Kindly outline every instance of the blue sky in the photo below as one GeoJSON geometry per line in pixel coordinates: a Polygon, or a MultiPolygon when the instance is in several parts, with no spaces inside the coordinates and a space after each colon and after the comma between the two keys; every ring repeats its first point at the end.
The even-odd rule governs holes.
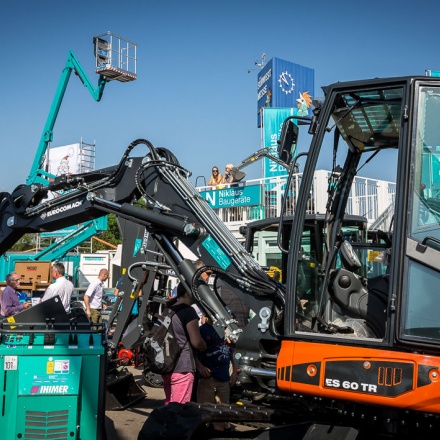
{"type": "MultiPolygon", "coordinates": [[[[257,70],[249,71],[265,52],[267,61],[274,56],[315,69],[315,96],[322,96],[321,87],[334,82],[367,78],[424,74],[425,69],[440,69],[438,17],[440,13],[440,2],[434,0],[326,1],[303,2],[290,0],[224,0],[220,2],[195,0],[126,0],[122,1],[3,0],[0,5],[0,39],[2,57],[0,63],[0,129],[3,159],[0,163],[0,191],[10,191],[26,181],[69,49],[74,52],[93,84],[97,85],[98,75],[94,74],[93,36],[109,31],[138,43],[137,81],[129,83],[112,82],[107,85],[101,102],[97,103],[76,77],[72,74],[54,130],[53,146],[75,143],[82,139],[86,142],[96,141],[97,168],[117,164],[126,147],[135,139],[144,138],[173,152],[183,166],[192,171],[191,181],[195,183],[197,176],[209,177],[211,166],[216,165],[223,169],[227,162],[238,163],[261,147],[260,132],[256,123],[257,93],[257,70]]],[[[246,168],[249,178],[260,176],[261,165],[246,168]]],[[[375,177],[386,176],[386,170],[378,169],[375,177]]]]}

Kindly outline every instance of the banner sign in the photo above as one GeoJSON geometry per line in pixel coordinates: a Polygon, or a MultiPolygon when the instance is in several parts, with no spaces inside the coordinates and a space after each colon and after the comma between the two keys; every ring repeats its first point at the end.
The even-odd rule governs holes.
{"type": "Polygon", "coordinates": [[[215,209],[236,207],[239,206],[244,206],[257,205],[261,204],[261,189],[260,185],[253,185],[249,186],[235,187],[221,189],[217,189],[212,191],[204,191],[200,192],[201,196],[206,199],[211,208],[215,209]]]}
{"type": "MultiPolygon", "coordinates": [[[[263,108],[263,118],[264,122],[263,127],[263,134],[264,148],[270,148],[270,153],[274,156],[278,157],[277,151],[278,145],[277,141],[280,137],[282,125],[286,118],[295,114],[295,108],[263,108]]],[[[263,164],[263,174],[265,178],[270,177],[274,177],[287,174],[288,172],[286,168],[273,161],[266,157],[265,156],[263,164]]]]}
{"type": "Polygon", "coordinates": [[[77,174],[81,172],[81,152],[80,143],[50,148],[46,157],[45,166],[47,165],[47,171],[56,176],[64,175],[77,174]]]}
{"type": "Polygon", "coordinates": [[[258,127],[261,127],[262,121],[262,109],[267,107],[272,108],[296,108],[297,115],[305,116],[309,116],[309,110],[314,92],[314,69],[309,68],[284,60],[276,58],[272,58],[261,70],[258,75],[257,92],[257,119],[258,127]]]}

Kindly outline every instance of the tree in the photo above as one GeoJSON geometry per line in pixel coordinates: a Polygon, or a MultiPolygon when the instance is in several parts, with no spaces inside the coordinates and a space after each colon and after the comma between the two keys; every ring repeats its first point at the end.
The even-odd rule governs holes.
{"type": "Polygon", "coordinates": [[[12,246],[8,252],[22,252],[34,249],[36,248],[36,234],[34,233],[29,233],[24,235],[12,246]]]}
{"type": "MultiPolygon", "coordinates": [[[[102,231],[99,235],[99,239],[105,242],[115,246],[122,243],[122,241],[115,214],[108,214],[108,227],[106,231],[102,231]]],[[[107,250],[112,247],[110,247],[100,241],[93,240],[92,245],[92,252],[95,252],[99,250],[107,250]]]]}

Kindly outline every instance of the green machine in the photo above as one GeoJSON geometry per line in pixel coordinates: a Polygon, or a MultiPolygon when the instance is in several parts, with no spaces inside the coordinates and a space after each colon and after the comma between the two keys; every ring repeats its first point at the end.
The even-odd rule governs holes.
{"type": "MultiPolygon", "coordinates": [[[[97,103],[101,101],[107,83],[114,81],[125,83],[131,82],[137,79],[137,43],[116,35],[110,32],[93,36],[93,43],[95,59],[95,73],[99,75],[98,83],[96,88],[87,75],[85,70],[73,52],[69,50],[55,93],[29,174],[26,180],[26,185],[40,185],[47,186],[58,176],[49,172],[48,165],[53,149],[49,148],[53,139],[55,125],[72,73],[78,78],[97,103]]],[[[7,274],[14,270],[15,263],[21,261],[56,261],[68,259],[67,254],[77,246],[99,233],[107,230],[108,220],[106,216],[101,218],[91,219],[78,225],[70,225],[57,231],[40,231],[48,237],[58,237],[52,244],[32,254],[14,253],[10,252],[0,255],[0,281],[4,281],[7,274]]],[[[95,152],[81,146],[79,158],[81,172],[89,172],[94,170],[95,152]]],[[[62,190],[57,192],[56,196],[62,195],[62,190]]]]}
{"type": "Polygon", "coordinates": [[[107,344],[105,324],[92,328],[89,323],[79,317],[72,317],[66,313],[58,296],[9,318],[0,324],[0,427],[1,437],[5,439],[63,439],[99,440],[105,438],[105,415],[107,344]]]}

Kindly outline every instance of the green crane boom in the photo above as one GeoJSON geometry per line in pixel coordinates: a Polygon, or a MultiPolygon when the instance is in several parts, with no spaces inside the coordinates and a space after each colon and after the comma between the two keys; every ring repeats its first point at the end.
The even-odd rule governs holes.
{"type": "Polygon", "coordinates": [[[33,162],[30,173],[26,181],[28,185],[36,183],[47,185],[50,179],[56,177],[43,169],[43,163],[49,144],[53,138],[53,130],[65,93],[72,71],[78,75],[84,86],[88,89],[95,101],[99,102],[102,96],[105,86],[109,79],[102,75],[99,75],[98,85],[95,89],[73,52],[69,51],[66,63],[61,76],[50,110],[39,144],[38,149],[33,162]]]}

